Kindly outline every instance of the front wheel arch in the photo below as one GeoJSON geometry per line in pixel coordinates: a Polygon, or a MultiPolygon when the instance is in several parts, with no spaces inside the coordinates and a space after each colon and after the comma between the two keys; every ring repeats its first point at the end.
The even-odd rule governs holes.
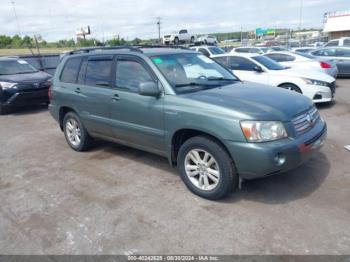
{"type": "Polygon", "coordinates": [[[295,88],[290,91],[294,91],[298,93],[303,94],[301,89],[295,84],[294,83],[286,82],[287,83],[282,83],[278,85],[278,87],[283,88],[290,87],[295,88]]]}

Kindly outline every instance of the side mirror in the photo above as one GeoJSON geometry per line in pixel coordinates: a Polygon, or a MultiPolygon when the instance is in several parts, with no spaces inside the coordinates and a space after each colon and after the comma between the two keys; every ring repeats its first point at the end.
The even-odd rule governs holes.
{"type": "Polygon", "coordinates": [[[138,87],[138,92],[140,95],[147,96],[158,97],[161,93],[161,92],[159,88],[157,83],[152,81],[149,81],[145,82],[141,82],[138,87]]]}
{"type": "Polygon", "coordinates": [[[262,68],[261,67],[257,65],[258,66],[256,66],[252,69],[256,72],[260,73],[264,72],[262,68]]]}

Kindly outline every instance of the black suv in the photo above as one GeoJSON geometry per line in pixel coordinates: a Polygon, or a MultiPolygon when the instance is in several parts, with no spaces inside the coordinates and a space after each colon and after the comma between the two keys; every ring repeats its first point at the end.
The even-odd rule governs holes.
{"type": "Polygon", "coordinates": [[[51,83],[51,76],[44,72],[38,70],[24,60],[14,57],[0,57],[0,114],[4,114],[11,108],[30,105],[46,103],[49,103],[48,92],[51,83]]]}

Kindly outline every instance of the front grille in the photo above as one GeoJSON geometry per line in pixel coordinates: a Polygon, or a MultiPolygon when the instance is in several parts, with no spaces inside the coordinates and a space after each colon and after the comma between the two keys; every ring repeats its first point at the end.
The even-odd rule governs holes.
{"type": "Polygon", "coordinates": [[[169,38],[171,36],[169,35],[165,35],[164,38],[169,38]]]}
{"type": "Polygon", "coordinates": [[[336,85],[336,81],[333,82],[328,84],[328,88],[329,86],[333,95],[335,93],[336,85]]]}
{"type": "Polygon", "coordinates": [[[318,111],[314,106],[313,108],[295,117],[292,121],[293,124],[296,131],[297,135],[301,135],[303,134],[312,128],[320,118],[320,116],[318,111]]]}
{"type": "Polygon", "coordinates": [[[325,125],[321,132],[311,139],[305,142],[304,144],[305,146],[309,146],[314,143],[323,136],[326,130],[326,126],[325,125]]]}

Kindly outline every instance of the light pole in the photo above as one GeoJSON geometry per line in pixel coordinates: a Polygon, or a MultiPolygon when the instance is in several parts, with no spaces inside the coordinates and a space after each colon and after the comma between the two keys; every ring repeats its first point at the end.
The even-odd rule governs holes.
{"type": "Polygon", "coordinates": [[[161,36],[160,32],[161,28],[161,17],[157,17],[157,21],[158,33],[158,41],[160,45],[161,43],[161,36]]]}
{"type": "Polygon", "coordinates": [[[20,37],[22,35],[21,30],[19,23],[17,14],[15,6],[15,2],[12,0],[11,3],[13,7],[14,14],[16,21],[19,34],[20,37]]]}

